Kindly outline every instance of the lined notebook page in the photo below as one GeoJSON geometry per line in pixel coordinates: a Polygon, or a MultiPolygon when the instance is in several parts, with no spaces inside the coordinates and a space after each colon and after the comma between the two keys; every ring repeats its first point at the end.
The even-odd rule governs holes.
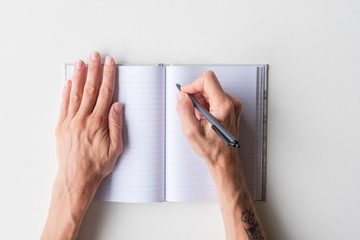
{"type": "Polygon", "coordinates": [[[261,152],[258,145],[259,141],[259,126],[257,96],[257,66],[169,66],[166,70],[167,85],[166,94],[166,201],[201,201],[216,200],[216,196],[213,183],[208,169],[203,159],[199,158],[191,148],[182,132],[180,121],[176,111],[176,96],[178,91],[174,83],[185,84],[193,81],[207,70],[211,70],[215,72],[224,90],[242,101],[243,107],[240,128],[240,154],[244,167],[251,194],[255,200],[261,199],[261,173],[262,175],[261,167],[262,163],[261,152]]]}
{"type": "MultiPolygon", "coordinates": [[[[116,84],[114,96],[114,101],[121,101],[124,105],[124,122],[123,131],[124,149],[118,160],[112,173],[104,179],[100,185],[94,199],[107,201],[126,202],[151,202],[164,200],[164,121],[164,108],[165,74],[164,67],[158,66],[117,66],[116,84]]],[[[72,66],[67,66],[67,78],[71,79],[72,66]]]]}

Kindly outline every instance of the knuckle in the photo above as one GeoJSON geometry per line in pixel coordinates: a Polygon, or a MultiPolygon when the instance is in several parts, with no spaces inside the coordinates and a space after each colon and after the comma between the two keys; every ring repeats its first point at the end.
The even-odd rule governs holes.
{"type": "Polygon", "coordinates": [[[96,72],[96,73],[100,71],[100,65],[98,64],[89,64],[88,67],[88,71],[95,72],[96,72]]]}
{"type": "Polygon", "coordinates": [[[89,123],[89,130],[90,134],[93,134],[97,132],[101,129],[102,129],[102,128],[104,124],[104,120],[100,117],[95,117],[91,118],[91,119],[89,123]]]}
{"type": "Polygon", "coordinates": [[[74,69],[73,73],[73,77],[72,81],[77,81],[82,80],[82,71],[76,70],[74,69]]]}
{"type": "Polygon", "coordinates": [[[81,121],[76,118],[75,118],[69,123],[68,127],[72,132],[76,132],[80,131],[83,126],[84,125],[82,121],[81,121]]]}
{"type": "Polygon", "coordinates": [[[68,108],[68,103],[66,102],[62,102],[61,105],[61,111],[66,111],[68,108]]]}
{"type": "Polygon", "coordinates": [[[115,71],[113,67],[107,67],[105,68],[104,69],[104,77],[111,78],[113,78],[115,71]]]}
{"type": "Polygon", "coordinates": [[[223,109],[224,113],[228,114],[234,111],[234,105],[230,99],[226,99],[223,103],[223,109]]]}
{"type": "Polygon", "coordinates": [[[102,87],[100,90],[100,95],[104,98],[112,98],[113,94],[113,89],[109,87],[102,87]]]}
{"type": "Polygon", "coordinates": [[[183,126],[182,128],[183,132],[186,137],[190,137],[194,134],[193,133],[189,127],[187,127],[183,126]]]}
{"type": "Polygon", "coordinates": [[[102,124],[102,122],[100,118],[98,117],[94,117],[96,118],[92,118],[92,120],[90,122],[90,126],[95,129],[99,129],[102,124]]]}
{"type": "Polygon", "coordinates": [[[209,79],[214,78],[216,77],[216,76],[214,72],[210,70],[208,70],[204,73],[204,77],[207,78],[211,78],[209,79]]]}
{"type": "Polygon", "coordinates": [[[85,85],[84,93],[89,96],[96,96],[97,94],[97,88],[93,85],[87,85],[86,87],[85,85]]]}
{"type": "Polygon", "coordinates": [[[75,93],[71,95],[71,103],[75,103],[76,104],[80,103],[81,99],[81,95],[79,93],[75,93]]]}
{"type": "Polygon", "coordinates": [[[197,134],[196,133],[196,129],[190,126],[183,126],[183,129],[182,127],[184,135],[189,139],[193,139],[195,138],[197,134]]]}
{"type": "Polygon", "coordinates": [[[113,126],[118,129],[121,129],[123,124],[122,121],[121,121],[116,118],[109,118],[109,124],[113,126]]]}
{"type": "Polygon", "coordinates": [[[237,98],[231,95],[227,94],[234,106],[235,113],[236,112],[241,112],[242,108],[242,102],[237,98]]]}

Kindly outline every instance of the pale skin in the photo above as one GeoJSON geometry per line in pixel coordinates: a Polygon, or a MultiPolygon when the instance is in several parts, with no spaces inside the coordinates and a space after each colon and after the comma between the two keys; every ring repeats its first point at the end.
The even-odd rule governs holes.
{"type": "Polygon", "coordinates": [[[204,159],[208,166],[214,182],[224,223],[226,235],[227,239],[265,239],[264,231],[249,192],[238,150],[237,148],[228,147],[213,130],[210,123],[195,109],[188,94],[193,94],[203,106],[207,107],[208,111],[227,129],[238,139],[242,104],[238,99],[224,92],[217,78],[213,72],[208,71],[193,82],[187,85],[183,85],[177,97],[178,100],[177,111],[182,123],[183,132],[192,147],[198,155],[204,159]]]}
{"type": "MultiPolygon", "coordinates": [[[[76,239],[85,213],[100,183],[112,170],[123,148],[122,135],[122,104],[118,102],[111,103],[114,90],[115,61],[110,57],[105,57],[103,80],[100,86],[100,77],[101,57],[99,53],[93,51],[88,64],[88,71],[86,77],[84,61],[78,60],[75,65],[72,81],[67,81],[64,87],[60,115],[56,131],[57,155],[59,167],[53,187],[52,197],[47,220],[42,234],[41,239],[76,239]]],[[[241,102],[223,91],[214,73],[206,71],[203,75],[190,84],[182,86],[182,91],[177,95],[178,103],[177,110],[182,123],[183,132],[196,153],[204,159],[208,166],[214,181],[224,222],[225,230],[227,239],[265,239],[265,235],[248,189],[238,151],[225,145],[212,129],[210,124],[195,110],[187,93],[193,94],[209,111],[218,120],[237,137],[241,111],[241,102]]]]}

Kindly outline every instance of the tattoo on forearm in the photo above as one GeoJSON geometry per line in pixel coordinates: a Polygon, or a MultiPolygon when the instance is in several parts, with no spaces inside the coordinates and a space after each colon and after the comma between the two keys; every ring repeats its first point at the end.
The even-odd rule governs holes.
{"type": "Polygon", "coordinates": [[[245,232],[246,231],[249,240],[263,240],[265,239],[262,233],[262,230],[259,224],[256,220],[254,211],[249,207],[250,208],[247,208],[246,203],[249,199],[248,193],[245,193],[244,196],[244,211],[242,211],[241,221],[249,225],[249,227],[244,227],[245,232]]]}

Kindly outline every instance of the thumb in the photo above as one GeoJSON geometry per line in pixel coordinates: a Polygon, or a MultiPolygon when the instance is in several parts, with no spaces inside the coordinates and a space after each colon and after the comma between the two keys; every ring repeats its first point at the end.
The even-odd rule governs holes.
{"type": "Polygon", "coordinates": [[[187,94],[182,91],[180,91],[177,95],[177,112],[180,118],[184,135],[189,139],[195,139],[200,137],[201,135],[201,128],[199,120],[196,118],[194,105],[193,104],[190,98],[187,94]]]}
{"type": "Polygon", "coordinates": [[[118,156],[122,151],[123,149],[122,126],[123,128],[123,105],[118,102],[114,102],[110,108],[108,126],[109,130],[110,144],[110,154],[112,153],[118,156]]]}

